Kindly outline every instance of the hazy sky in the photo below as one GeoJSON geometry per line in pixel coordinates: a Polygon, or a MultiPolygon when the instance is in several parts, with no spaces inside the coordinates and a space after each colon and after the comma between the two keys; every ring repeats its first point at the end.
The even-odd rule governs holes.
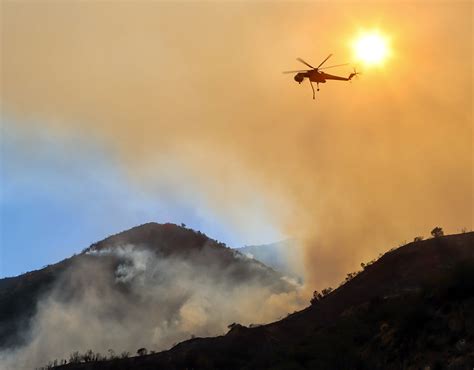
{"type": "MultiPolygon", "coordinates": [[[[202,227],[205,232],[237,242],[250,243],[284,235],[305,236],[307,263],[315,283],[329,283],[364,260],[417,235],[425,235],[437,224],[452,232],[473,226],[472,82],[472,2],[268,2],[27,2],[3,1],[2,6],[2,146],[8,155],[2,155],[2,183],[10,184],[2,199],[3,266],[19,266],[6,271],[10,274],[41,265],[18,263],[39,241],[46,256],[67,256],[62,248],[82,249],[86,243],[146,219],[166,216],[202,227]],[[360,31],[378,29],[390,39],[392,55],[381,68],[357,65],[364,75],[352,83],[334,81],[323,85],[314,102],[307,82],[301,85],[280,71],[303,67],[294,59],[299,56],[315,64],[334,52],[332,63],[354,62],[351,44],[360,31]],[[61,243],[62,237],[53,237],[59,225],[65,226],[68,243],[61,243]],[[23,194],[35,194],[35,199],[25,206],[23,194]],[[72,192],[56,190],[66,183],[72,192]],[[20,188],[11,176],[24,179],[20,188]],[[7,163],[21,163],[11,171],[7,163]]],[[[352,67],[341,67],[330,72],[348,76],[352,67]]]]}
{"type": "MultiPolygon", "coordinates": [[[[0,276],[9,276],[25,272],[62,259],[80,251],[91,243],[102,239],[106,236],[149,221],[184,223],[189,227],[205,231],[211,236],[235,246],[241,246],[248,241],[263,242],[280,238],[277,230],[270,227],[248,230],[245,236],[239,233],[205,207],[199,194],[190,194],[188,198],[177,197],[172,188],[162,188],[160,192],[149,193],[131,185],[120,165],[95,139],[81,135],[53,135],[51,131],[43,131],[40,123],[31,124],[27,129],[10,120],[4,120],[2,127],[2,183],[1,214],[2,226],[1,251],[3,264],[0,268],[0,276]]],[[[258,214],[258,207],[253,210],[258,214]]]]}

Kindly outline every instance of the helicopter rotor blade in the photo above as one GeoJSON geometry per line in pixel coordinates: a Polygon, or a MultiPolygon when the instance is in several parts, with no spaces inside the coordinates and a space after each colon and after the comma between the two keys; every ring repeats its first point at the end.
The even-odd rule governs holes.
{"type": "Polygon", "coordinates": [[[329,54],[329,56],[321,62],[319,66],[314,69],[318,69],[334,54],[329,54]]]}
{"type": "Polygon", "coordinates": [[[298,58],[296,60],[304,64],[313,69],[317,69],[316,68],[312,66],[308,63],[303,60],[304,59],[298,58]]]}
{"type": "Polygon", "coordinates": [[[321,68],[319,68],[320,70],[332,68],[342,66],[348,65],[351,63],[343,63],[345,64],[334,65],[321,68]]]}
{"type": "Polygon", "coordinates": [[[307,72],[311,70],[295,70],[293,71],[283,71],[282,73],[286,74],[291,73],[307,72]]]}

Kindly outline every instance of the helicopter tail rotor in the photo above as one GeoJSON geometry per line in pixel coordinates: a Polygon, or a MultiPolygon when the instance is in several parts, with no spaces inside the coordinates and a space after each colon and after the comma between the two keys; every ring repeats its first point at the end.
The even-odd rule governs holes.
{"type": "Polygon", "coordinates": [[[350,74],[348,79],[350,80],[348,81],[352,80],[353,77],[359,78],[359,76],[361,73],[357,71],[355,67],[353,69],[353,73],[350,74]]]}

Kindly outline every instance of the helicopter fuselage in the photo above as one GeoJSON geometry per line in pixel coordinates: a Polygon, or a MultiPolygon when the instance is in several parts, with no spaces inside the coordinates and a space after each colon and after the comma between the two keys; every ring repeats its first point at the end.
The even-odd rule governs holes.
{"type": "Polygon", "coordinates": [[[345,77],[337,76],[329,74],[315,70],[310,71],[297,73],[294,78],[296,82],[302,83],[304,79],[304,78],[308,78],[311,82],[322,83],[326,83],[326,80],[339,80],[346,81],[350,80],[353,76],[345,77]]]}

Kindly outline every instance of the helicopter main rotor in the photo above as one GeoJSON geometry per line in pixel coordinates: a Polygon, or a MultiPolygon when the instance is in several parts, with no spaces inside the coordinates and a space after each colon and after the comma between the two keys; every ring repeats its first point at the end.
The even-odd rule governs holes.
{"type": "Polygon", "coordinates": [[[311,68],[312,69],[306,70],[301,70],[285,71],[282,73],[297,73],[313,71],[316,71],[342,66],[350,64],[348,63],[341,64],[329,66],[322,68],[320,67],[334,54],[330,54],[317,66],[319,67],[314,67],[305,61],[301,58],[297,58],[296,60],[302,63],[311,68]]]}

